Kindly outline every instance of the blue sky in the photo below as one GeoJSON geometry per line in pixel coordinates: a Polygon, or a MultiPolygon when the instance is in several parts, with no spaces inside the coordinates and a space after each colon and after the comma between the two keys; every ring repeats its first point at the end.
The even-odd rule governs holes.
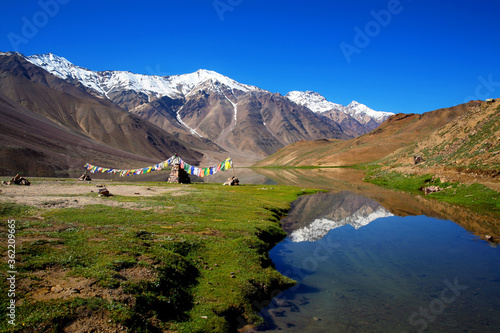
{"type": "Polygon", "coordinates": [[[330,101],[346,105],[354,99],[380,111],[419,113],[455,105],[471,99],[500,98],[500,3],[495,0],[470,0],[436,1],[421,0],[325,1],[198,0],[168,1],[23,0],[3,2],[0,17],[0,51],[15,51],[28,55],[51,52],[66,58],[74,64],[94,70],[127,70],[137,73],[163,75],[185,74],[202,68],[216,71],[243,83],[255,85],[283,95],[292,90],[311,90],[321,93],[330,101]]]}

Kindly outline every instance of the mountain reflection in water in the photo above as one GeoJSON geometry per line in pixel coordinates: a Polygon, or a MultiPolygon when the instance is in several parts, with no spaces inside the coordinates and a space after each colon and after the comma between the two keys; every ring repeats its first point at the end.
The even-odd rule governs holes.
{"type": "Polygon", "coordinates": [[[255,329],[259,331],[320,332],[499,332],[500,325],[500,248],[469,233],[460,225],[442,218],[450,211],[455,219],[462,216],[478,230],[496,230],[496,223],[486,226],[478,220],[477,215],[455,207],[400,193],[377,189],[366,191],[367,195],[345,191],[334,193],[322,193],[301,197],[293,203],[288,216],[281,221],[289,236],[270,251],[270,256],[277,270],[298,282],[296,286],[284,291],[274,291],[275,298],[260,312],[267,323],[255,329]],[[428,212],[441,217],[409,216],[412,212],[428,212]]]}
{"type": "MultiPolygon", "coordinates": [[[[499,241],[500,237],[500,217],[486,212],[472,211],[463,207],[432,199],[432,194],[428,197],[397,191],[388,190],[363,181],[364,174],[362,170],[343,168],[322,168],[317,169],[254,169],[260,174],[281,184],[286,185],[331,190],[337,192],[348,191],[376,201],[391,213],[398,216],[426,216],[453,221],[469,231],[484,239],[486,235],[490,235],[499,241]]],[[[333,203],[320,203],[320,199],[317,204],[316,212],[310,214],[318,214],[317,218],[333,203]]]]}
{"type": "Polygon", "coordinates": [[[301,197],[295,201],[290,214],[281,221],[284,228],[289,234],[289,238],[294,242],[313,241],[323,238],[330,230],[346,225],[350,225],[356,229],[367,225],[371,222],[379,218],[393,216],[388,210],[375,201],[360,195],[350,192],[345,191],[338,193],[324,193],[301,197]]]}

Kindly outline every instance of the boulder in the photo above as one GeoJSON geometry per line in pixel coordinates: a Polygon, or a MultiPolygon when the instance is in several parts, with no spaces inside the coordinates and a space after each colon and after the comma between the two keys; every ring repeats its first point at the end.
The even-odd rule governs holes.
{"type": "Polygon", "coordinates": [[[113,195],[105,188],[101,188],[98,190],[99,196],[103,196],[108,197],[113,195]]]}
{"type": "Polygon", "coordinates": [[[425,162],[425,159],[419,155],[416,155],[412,158],[414,158],[414,165],[416,165],[420,163],[425,162]]]}
{"type": "Polygon", "coordinates": [[[423,190],[426,196],[427,195],[431,193],[434,193],[442,191],[443,189],[437,186],[433,186],[435,185],[423,188],[423,190]]]}

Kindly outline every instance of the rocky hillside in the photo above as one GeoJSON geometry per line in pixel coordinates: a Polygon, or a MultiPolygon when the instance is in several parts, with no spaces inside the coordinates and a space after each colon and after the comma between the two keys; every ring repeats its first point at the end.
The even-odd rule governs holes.
{"type": "Polygon", "coordinates": [[[421,168],[433,167],[437,166],[458,169],[483,170],[483,172],[500,173],[500,100],[478,103],[461,116],[446,124],[424,139],[408,147],[396,151],[385,158],[380,162],[394,166],[414,166],[414,156],[420,156],[425,160],[417,165],[421,168]]]}
{"type": "Polygon", "coordinates": [[[275,152],[280,148],[299,140],[312,140],[320,138],[348,139],[352,137],[333,121],[327,121],[307,108],[296,104],[283,96],[266,91],[254,86],[243,84],[213,71],[203,70],[188,74],[161,77],[118,71],[109,71],[97,72],[74,65],[64,58],[51,54],[26,57],[27,60],[70,84],[81,87],[88,93],[142,118],[156,125],[184,142],[192,143],[191,147],[212,157],[223,151],[226,156],[230,155],[240,165],[249,165],[275,152]]]}
{"type": "Polygon", "coordinates": [[[346,166],[373,162],[385,157],[398,149],[407,147],[424,139],[445,125],[454,121],[481,105],[481,101],[464,104],[421,114],[398,114],[391,117],[375,130],[356,138],[345,141],[333,140],[302,141],[289,146],[281,150],[255,165],[259,167],[274,166],[346,166]]]}

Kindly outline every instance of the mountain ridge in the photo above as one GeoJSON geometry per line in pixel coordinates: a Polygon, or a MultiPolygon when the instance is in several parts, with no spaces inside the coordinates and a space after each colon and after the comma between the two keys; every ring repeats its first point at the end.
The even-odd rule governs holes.
{"type": "Polygon", "coordinates": [[[285,96],[298,104],[306,106],[313,111],[318,113],[322,113],[333,110],[341,111],[356,118],[356,116],[360,117],[359,121],[363,121],[362,116],[367,115],[378,121],[382,122],[394,114],[393,112],[377,111],[370,108],[365,105],[354,100],[348,105],[346,106],[328,101],[324,96],[316,92],[310,91],[300,92],[302,91],[291,91],[285,96]]]}
{"type": "MultiPolygon", "coordinates": [[[[249,165],[298,140],[311,140],[323,138],[349,139],[357,134],[348,128],[343,128],[334,121],[316,114],[304,106],[297,105],[279,94],[272,93],[254,86],[239,83],[214,71],[202,70],[188,74],[159,77],[116,71],[95,72],[74,65],[65,59],[52,54],[25,57],[29,61],[74,85],[81,85],[89,93],[102,99],[110,101],[120,108],[137,115],[185,141],[192,141],[192,137],[212,142],[216,151],[224,150],[242,164],[249,165]]],[[[210,148],[201,152],[214,155],[210,148]]]]}
{"type": "Polygon", "coordinates": [[[119,71],[113,70],[99,71],[95,71],[75,65],[64,58],[51,53],[46,54],[40,54],[24,57],[30,62],[65,80],[78,80],[85,86],[109,98],[109,94],[112,93],[113,89],[127,85],[138,93],[150,94],[149,97],[160,98],[166,96],[174,99],[185,97],[200,85],[207,80],[214,79],[225,84],[233,89],[237,89],[245,92],[255,90],[260,90],[260,88],[240,83],[214,71],[202,69],[192,73],[168,76],[163,76],[140,74],[133,73],[129,71],[119,71]]]}
{"type": "MultiPolygon", "coordinates": [[[[186,98],[208,81],[217,82],[230,87],[232,91],[248,92],[252,91],[272,93],[266,90],[247,84],[242,84],[228,77],[213,71],[201,69],[193,73],[168,76],[161,76],[138,74],[127,71],[94,71],[75,65],[64,58],[51,53],[28,56],[26,59],[36,65],[63,79],[72,81],[77,80],[86,87],[103,96],[112,100],[121,107],[129,111],[138,106],[137,102],[131,107],[125,103],[120,103],[116,96],[120,88],[135,92],[142,101],[139,105],[150,102],[155,99],[161,98],[166,96],[173,99],[186,98]]],[[[360,103],[353,101],[347,106],[330,102],[317,93],[292,91],[285,96],[291,101],[308,108],[314,112],[340,111],[354,118],[368,128],[362,133],[353,133],[359,135],[367,132],[377,126],[393,113],[376,111],[360,103]],[[302,94],[315,96],[318,101],[302,102],[303,98],[298,99],[293,97],[302,94]]],[[[335,118],[329,117],[334,122],[335,118]]]]}
{"type": "Polygon", "coordinates": [[[376,128],[387,119],[394,114],[390,112],[376,111],[360,103],[353,100],[350,104],[346,106],[328,101],[325,97],[316,92],[310,91],[300,92],[302,91],[291,91],[285,97],[298,104],[307,107],[314,112],[324,117],[341,125],[345,132],[355,137],[362,135],[376,128]]]}

